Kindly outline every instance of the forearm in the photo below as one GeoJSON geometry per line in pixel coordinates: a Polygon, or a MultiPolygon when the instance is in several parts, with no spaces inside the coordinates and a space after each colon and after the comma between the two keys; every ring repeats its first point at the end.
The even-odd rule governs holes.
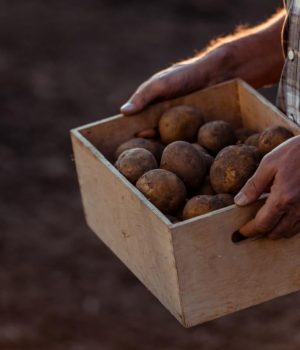
{"type": "Polygon", "coordinates": [[[213,85],[218,82],[238,77],[243,79],[256,88],[276,83],[280,77],[284,62],[281,41],[281,34],[286,12],[283,10],[274,16],[266,22],[256,27],[240,31],[237,33],[217,40],[203,52],[198,56],[185,62],[198,66],[202,73],[203,86],[213,85]]]}
{"type": "Polygon", "coordinates": [[[195,57],[191,59],[180,62],[170,67],[155,74],[142,84],[138,88],[125,105],[121,106],[121,112],[127,115],[135,114],[143,109],[150,103],[158,99],[168,99],[180,96],[202,88],[235,78],[241,78],[256,88],[275,83],[279,80],[284,61],[281,43],[281,33],[286,12],[282,11],[274,16],[263,24],[253,28],[240,31],[236,34],[219,39],[211,44],[208,48],[195,57]]]}

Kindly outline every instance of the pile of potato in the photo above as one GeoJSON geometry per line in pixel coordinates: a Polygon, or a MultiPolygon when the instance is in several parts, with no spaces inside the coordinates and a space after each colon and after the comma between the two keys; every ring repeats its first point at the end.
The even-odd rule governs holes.
{"type": "Polygon", "coordinates": [[[181,105],[167,110],[160,118],[157,132],[149,131],[143,131],[136,137],[120,145],[116,151],[116,168],[132,183],[163,213],[167,215],[171,222],[189,219],[233,204],[234,195],[239,191],[256,170],[262,157],[280,144],[293,136],[292,132],[280,126],[273,126],[260,133],[244,128],[235,129],[231,124],[221,120],[217,120],[204,123],[204,118],[198,110],[191,106],[181,105]]]}

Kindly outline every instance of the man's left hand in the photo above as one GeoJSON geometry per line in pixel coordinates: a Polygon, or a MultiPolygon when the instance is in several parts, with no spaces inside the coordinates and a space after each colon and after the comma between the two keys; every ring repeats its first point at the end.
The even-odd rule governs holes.
{"type": "Polygon", "coordinates": [[[245,206],[255,201],[265,192],[271,192],[265,203],[256,214],[256,217],[243,226],[240,230],[241,234],[247,237],[251,237],[259,235],[267,236],[272,239],[287,238],[291,237],[300,232],[300,136],[295,136],[277,147],[263,158],[256,172],[247,182],[235,198],[235,203],[240,206],[245,206]]]}

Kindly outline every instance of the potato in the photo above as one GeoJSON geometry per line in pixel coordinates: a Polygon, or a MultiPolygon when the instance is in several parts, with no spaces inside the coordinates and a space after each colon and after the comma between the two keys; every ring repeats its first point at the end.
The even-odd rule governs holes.
{"type": "Polygon", "coordinates": [[[117,149],[115,153],[115,159],[119,159],[118,158],[122,152],[129,149],[136,148],[142,148],[147,150],[151,152],[159,163],[163,149],[163,147],[159,142],[155,142],[147,139],[141,138],[133,138],[121,144],[117,149]]]}
{"type": "Polygon", "coordinates": [[[209,154],[208,150],[207,150],[202,146],[198,143],[196,142],[197,143],[192,143],[193,146],[197,151],[202,152],[208,154],[209,154]]]}
{"type": "Polygon", "coordinates": [[[145,196],[148,200],[154,204],[162,213],[171,215],[175,213],[184,205],[186,196],[186,189],[184,183],[180,179],[180,178],[171,172],[163,169],[154,169],[146,173],[137,181],[136,186],[145,196]]]}
{"type": "Polygon", "coordinates": [[[252,175],[258,166],[258,155],[255,147],[242,144],[240,145],[236,145],[228,146],[218,153],[210,170],[210,179],[213,189],[218,193],[227,193],[236,194],[243,186],[252,175]]]}
{"type": "Polygon", "coordinates": [[[256,133],[256,132],[250,129],[246,128],[239,128],[235,130],[235,135],[238,142],[239,143],[243,143],[252,135],[256,133]]]}
{"type": "Polygon", "coordinates": [[[247,138],[244,143],[245,145],[257,147],[258,149],[258,144],[261,133],[256,133],[252,135],[247,138]]]}
{"type": "Polygon", "coordinates": [[[126,150],[120,154],[115,165],[118,170],[131,182],[135,184],[142,175],[148,171],[153,169],[158,168],[157,162],[153,154],[147,150],[142,148],[134,148],[132,149],[126,150]]]}
{"type": "Polygon", "coordinates": [[[215,193],[211,185],[209,176],[206,176],[203,183],[197,192],[198,195],[214,195],[215,193]]]}
{"type": "Polygon", "coordinates": [[[145,129],[135,134],[136,138],[155,139],[158,137],[158,131],[156,129],[152,128],[147,128],[149,129],[145,129]]]}
{"type": "Polygon", "coordinates": [[[236,138],[234,130],[232,126],[228,123],[224,121],[218,120],[216,121],[208,122],[201,127],[198,132],[198,143],[214,154],[216,154],[223,148],[231,144],[236,144],[236,138]]]}
{"type": "Polygon", "coordinates": [[[217,194],[216,197],[223,202],[225,208],[226,207],[234,204],[234,197],[230,194],[217,194]]]}
{"type": "Polygon", "coordinates": [[[214,157],[210,155],[206,149],[197,143],[192,143],[193,147],[199,152],[200,152],[204,155],[207,165],[207,170],[208,172],[214,160],[214,157]]]}
{"type": "Polygon", "coordinates": [[[204,179],[207,167],[205,156],[197,151],[190,143],[183,141],[175,141],[167,146],[164,150],[162,156],[160,166],[163,169],[171,171],[175,174],[183,181],[186,186],[188,190],[193,190],[198,188],[201,184],[204,179]]]}
{"type": "Polygon", "coordinates": [[[294,136],[292,132],[289,130],[281,126],[272,126],[262,132],[259,138],[258,145],[258,149],[261,154],[264,155],[268,153],[285,141],[294,136]]]}
{"type": "Polygon", "coordinates": [[[185,105],[181,105],[172,108],[166,111],[162,116],[159,121],[159,131],[161,139],[164,144],[169,144],[175,141],[181,140],[186,141],[192,141],[196,139],[197,133],[199,128],[203,123],[203,118],[198,110],[191,106],[185,105]]]}
{"type": "Polygon", "coordinates": [[[189,200],[186,204],[183,210],[183,214],[182,216],[184,220],[186,220],[197,216],[202,215],[215,210],[222,208],[224,204],[217,196],[203,195],[197,195],[189,200]]]}

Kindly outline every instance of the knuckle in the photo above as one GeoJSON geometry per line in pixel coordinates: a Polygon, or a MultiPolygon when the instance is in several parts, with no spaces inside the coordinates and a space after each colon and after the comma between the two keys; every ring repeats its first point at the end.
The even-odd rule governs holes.
{"type": "Polygon", "coordinates": [[[135,96],[143,102],[146,102],[153,99],[157,97],[163,96],[166,89],[164,79],[159,78],[147,81],[141,85],[135,95],[135,96]]]}
{"type": "Polygon", "coordinates": [[[295,204],[295,197],[293,192],[283,192],[279,197],[279,201],[278,199],[277,206],[279,206],[281,208],[286,208],[291,206],[295,204]]]}
{"type": "Polygon", "coordinates": [[[262,221],[261,222],[257,222],[256,225],[256,231],[261,234],[265,234],[269,232],[271,228],[269,223],[262,221]]]}

